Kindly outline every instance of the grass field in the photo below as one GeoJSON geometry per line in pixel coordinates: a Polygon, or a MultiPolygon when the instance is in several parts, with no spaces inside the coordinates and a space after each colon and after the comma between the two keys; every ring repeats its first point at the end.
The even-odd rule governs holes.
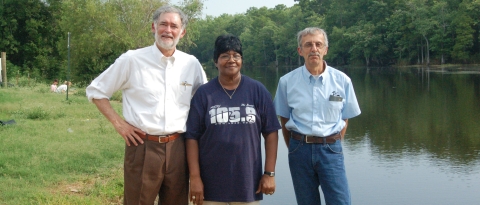
{"type": "MultiPolygon", "coordinates": [[[[0,120],[15,120],[16,124],[12,125],[0,126],[0,204],[123,204],[123,164],[124,142],[111,125],[96,108],[94,104],[88,102],[85,96],[84,88],[72,88],[67,101],[65,94],[49,93],[49,85],[37,84],[31,86],[7,88],[0,88],[0,120]]],[[[119,102],[112,101],[112,105],[117,112],[121,113],[121,106],[119,102]]]]}

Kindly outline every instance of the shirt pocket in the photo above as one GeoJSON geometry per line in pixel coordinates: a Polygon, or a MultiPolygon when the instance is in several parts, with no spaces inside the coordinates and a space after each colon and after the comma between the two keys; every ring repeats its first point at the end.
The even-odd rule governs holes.
{"type": "Polygon", "coordinates": [[[188,83],[189,82],[184,82],[180,84],[179,84],[176,90],[177,90],[177,94],[176,92],[178,103],[182,105],[189,106],[192,96],[192,82],[188,83]]]}
{"type": "Polygon", "coordinates": [[[325,121],[328,122],[336,122],[339,120],[342,108],[343,108],[343,102],[333,101],[329,101],[326,106],[327,107],[325,115],[325,121]]]}

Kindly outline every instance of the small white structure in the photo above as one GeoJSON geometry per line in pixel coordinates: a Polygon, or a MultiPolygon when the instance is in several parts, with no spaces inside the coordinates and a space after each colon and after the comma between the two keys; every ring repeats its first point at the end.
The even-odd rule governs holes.
{"type": "Polygon", "coordinates": [[[3,71],[2,62],[1,64],[2,60],[0,57],[0,82],[3,82],[3,78],[2,75],[3,71]]]}

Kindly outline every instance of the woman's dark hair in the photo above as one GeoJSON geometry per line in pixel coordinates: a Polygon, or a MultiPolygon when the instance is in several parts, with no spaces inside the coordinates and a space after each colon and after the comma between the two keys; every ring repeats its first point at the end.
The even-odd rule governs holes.
{"type": "Polygon", "coordinates": [[[226,34],[218,36],[215,42],[214,53],[213,59],[216,64],[218,62],[218,58],[220,54],[230,51],[233,51],[238,53],[243,56],[242,51],[242,46],[241,42],[239,38],[231,34],[226,34]]]}

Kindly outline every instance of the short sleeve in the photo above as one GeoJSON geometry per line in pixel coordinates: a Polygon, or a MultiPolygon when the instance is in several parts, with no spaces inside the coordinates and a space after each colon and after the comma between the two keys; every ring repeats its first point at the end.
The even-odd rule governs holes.
{"type": "Polygon", "coordinates": [[[274,105],[277,115],[285,118],[289,118],[290,116],[291,109],[289,108],[287,99],[286,80],[283,76],[282,78],[280,78],[277,88],[274,100],[274,105]]]}
{"type": "Polygon", "coordinates": [[[345,87],[345,92],[346,98],[344,108],[342,111],[342,119],[349,119],[358,116],[361,112],[356,96],[354,90],[351,80],[347,80],[345,87]]]}

